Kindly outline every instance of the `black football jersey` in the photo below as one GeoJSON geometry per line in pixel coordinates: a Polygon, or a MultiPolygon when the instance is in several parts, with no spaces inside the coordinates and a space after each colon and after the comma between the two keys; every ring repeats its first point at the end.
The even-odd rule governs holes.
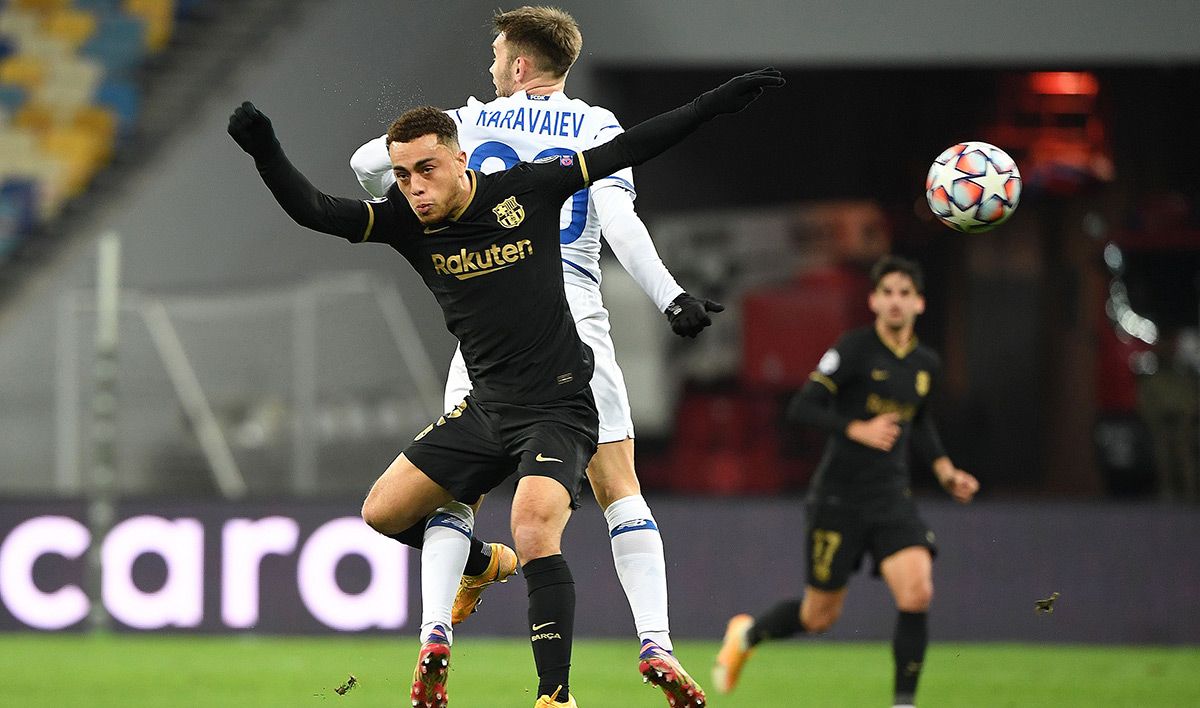
{"type": "Polygon", "coordinates": [[[926,406],[940,368],[940,358],[932,349],[913,340],[907,350],[896,350],[885,344],[872,325],[847,332],[822,358],[801,395],[811,403],[815,401],[830,407],[831,434],[811,485],[814,497],[833,496],[850,499],[908,493],[910,482],[909,460],[914,447],[923,465],[945,454],[926,406]],[[898,414],[901,433],[892,449],[886,452],[861,445],[844,435],[845,424],[853,420],[866,420],[885,413],[898,414]]]}
{"type": "Polygon", "coordinates": [[[489,175],[468,171],[473,189],[466,207],[446,220],[429,226],[421,223],[395,184],[385,199],[366,202],[372,214],[364,240],[386,243],[410,261],[442,308],[447,329],[459,340],[476,398],[511,403],[541,403],[579,392],[590,383],[593,367],[591,350],[579,339],[565,295],[559,244],[559,219],[563,200],[588,184],[583,155],[568,155],[534,163],[519,163],[514,168],[489,175]]]}

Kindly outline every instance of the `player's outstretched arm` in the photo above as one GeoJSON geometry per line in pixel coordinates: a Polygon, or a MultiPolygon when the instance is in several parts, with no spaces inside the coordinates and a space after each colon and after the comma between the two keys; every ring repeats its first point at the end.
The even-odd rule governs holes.
{"type": "Polygon", "coordinates": [[[375,139],[371,140],[359,147],[350,159],[350,165],[363,189],[376,198],[383,198],[395,180],[393,175],[391,162],[387,147],[387,136],[383,135],[375,139]]]}
{"type": "Polygon", "coordinates": [[[247,153],[253,157],[260,176],[287,214],[301,226],[355,241],[361,240],[369,223],[369,210],[361,201],[330,196],[317,189],[288,160],[274,132],[270,119],[249,102],[243,102],[230,117],[227,131],[235,142],[247,153]]]}
{"type": "Polygon", "coordinates": [[[620,263],[661,311],[665,313],[672,330],[679,336],[694,337],[713,322],[708,314],[724,311],[724,306],[714,301],[693,297],[681,288],[663,263],[644,224],[635,212],[631,196],[624,188],[617,186],[593,187],[592,198],[604,237],[620,263]]]}
{"type": "Polygon", "coordinates": [[[649,119],[636,125],[607,143],[584,153],[589,179],[594,181],[625,167],[641,164],[679,142],[703,123],[719,115],[740,112],[761,95],[764,89],[783,86],[785,81],[780,72],[773,68],[765,68],[732,78],[720,86],[701,95],[688,104],[649,119]]]}

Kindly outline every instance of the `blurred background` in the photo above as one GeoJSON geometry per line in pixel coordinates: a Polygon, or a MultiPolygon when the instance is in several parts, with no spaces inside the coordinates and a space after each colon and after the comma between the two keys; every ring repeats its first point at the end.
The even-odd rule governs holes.
{"type": "MultiPolygon", "coordinates": [[[[980,478],[985,490],[972,508],[949,505],[929,474],[914,473],[914,486],[944,544],[937,572],[948,599],[940,633],[969,638],[1200,642],[1195,590],[1200,584],[1200,132],[1200,49],[1191,30],[1200,20],[1196,2],[1009,2],[970,7],[944,0],[829,4],[768,2],[609,3],[560,3],[580,21],[585,48],[568,81],[568,94],[610,108],[628,126],[686,101],[735,73],[767,64],[783,69],[789,84],[734,119],[720,119],[636,172],[639,212],[681,286],[729,307],[696,341],[681,340],[608,253],[603,286],[638,428],[638,474],[663,528],[674,579],[719,558],[737,568],[768,568],[753,589],[738,585],[741,574],[673,593],[672,613],[685,635],[716,636],[729,613],[798,592],[802,582],[801,500],[823,444],[821,436],[780,426],[779,411],[842,330],[869,322],[867,268],[885,252],[915,257],[926,268],[928,307],[916,330],[945,360],[933,408],[954,461],[980,478]],[[1026,188],[1016,215],[993,233],[966,236],[938,224],[923,200],[925,171],[942,149],[966,139],[994,142],[1017,160],[1026,188]],[[971,602],[992,602],[1027,617],[1033,600],[1057,589],[1081,602],[1056,628],[971,615],[971,602]]],[[[406,108],[427,103],[448,107],[491,96],[489,22],[495,3],[279,0],[0,0],[0,531],[13,539],[30,519],[53,517],[97,537],[145,515],[200,523],[206,576],[201,619],[167,616],[157,627],[217,631],[248,627],[220,615],[221,535],[231,518],[285,515],[306,539],[329,520],[354,515],[368,486],[413,435],[438,414],[452,343],[432,298],[398,255],[302,231],[283,214],[224,129],[231,109],[248,99],[269,115],[293,162],[327,193],[359,195],[348,156],[406,108]]],[[[595,508],[584,507],[568,536],[599,610],[581,625],[595,635],[626,633],[603,618],[625,614],[595,508]]],[[[85,542],[54,547],[8,568],[33,605],[87,577],[85,542]]],[[[865,599],[846,613],[843,636],[887,636],[890,611],[879,583],[863,583],[865,599]]],[[[174,561],[161,549],[129,556],[130,592],[151,598],[169,586],[174,561]]],[[[364,593],[378,567],[348,551],[331,569],[345,598],[364,593]]],[[[84,628],[84,608],[41,626],[7,592],[0,627],[84,628]]],[[[332,627],[298,600],[259,630],[322,631],[332,627]]],[[[298,599],[292,564],[263,563],[264,591],[298,599]]],[[[503,492],[480,521],[483,530],[506,537],[503,492]]],[[[396,629],[405,619],[393,617],[344,629],[396,629]]],[[[498,618],[483,631],[510,632],[498,618]]]]}

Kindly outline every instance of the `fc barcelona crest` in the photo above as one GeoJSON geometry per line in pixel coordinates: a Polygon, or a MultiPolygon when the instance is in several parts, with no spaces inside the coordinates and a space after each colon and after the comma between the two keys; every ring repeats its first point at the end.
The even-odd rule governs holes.
{"type": "Polygon", "coordinates": [[[499,224],[506,228],[514,228],[521,224],[525,216],[524,207],[519,204],[514,196],[510,196],[502,202],[496,205],[493,210],[497,217],[499,224]]]}
{"type": "Polygon", "coordinates": [[[929,391],[931,383],[931,377],[929,372],[923,370],[917,372],[915,383],[916,392],[922,397],[927,395],[929,391]]]}

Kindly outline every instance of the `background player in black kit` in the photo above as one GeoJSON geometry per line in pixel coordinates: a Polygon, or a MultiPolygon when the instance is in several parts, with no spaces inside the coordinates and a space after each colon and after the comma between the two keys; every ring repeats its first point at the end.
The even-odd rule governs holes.
{"type": "MultiPolygon", "coordinates": [[[[651,158],[718,114],[741,111],[767,87],[783,85],[779,72],[769,68],[735,78],[682,107],[650,119],[598,148],[488,175],[468,170],[453,121],[437,108],[424,107],[405,112],[388,130],[388,147],[397,181],[385,199],[369,201],[331,197],[314,188],[284,155],[268,118],[247,102],[230,117],[229,134],[254,159],[260,175],[282,207],[298,224],[356,242],[376,241],[391,246],[409,261],[439,302],[448,330],[459,340],[473,385],[473,394],[421,433],[375,482],[363,505],[362,518],[378,532],[423,548],[423,603],[427,559],[438,533],[470,533],[473,517],[469,505],[515,472],[519,478],[512,510],[512,531],[528,585],[531,640],[539,677],[538,706],[576,705],[568,684],[574,610],[574,582],[558,545],[588,462],[595,450],[598,421],[590,390],[591,351],[579,340],[564,292],[559,249],[559,214],[562,201],[595,179],[651,158]]],[[[437,605],[445,608],[444,621],[425,625],[411,695],[414,706],[444,706],[451,636],[449,608],[458,585],[454,582],[437,605]]],[[[467,558],[461,554],[450,577],[457,582],[467,558]]]]}
{"type": "Polygon", "coordinates": [[[787,422],[817,427],[830,433],[825,453],[814,476],[807,502],[807,587],[802,601],[784,601],[758,617],[742,614],[730,619],[712,680],[721,693],[732,690],[753,647],[763,640],[830,630],[842,611],[849,576],[860,566],[864,554],[871,553],[875,573],[886,580],[899,612],[892,644],[896,668],[894,705],[912,706],[928,639],[926,619],[932,596],[932,559],[935,552],[934,536],[918,514],[910,491],[909,453],[917,458],[921,469],[932,469],[944,489],[958,502],[969,503],[980,486],[972,475],[955,467],[946,454],[926,404],[941,363],[935,351],[917,342],[914,321],[924,310],[923,275],[917,263],[889,255],[874,265],[869,306],[876,316],[874,325],[847,332],[822,358],[810,380],[791,402],[786,413],[787,422]]]}

